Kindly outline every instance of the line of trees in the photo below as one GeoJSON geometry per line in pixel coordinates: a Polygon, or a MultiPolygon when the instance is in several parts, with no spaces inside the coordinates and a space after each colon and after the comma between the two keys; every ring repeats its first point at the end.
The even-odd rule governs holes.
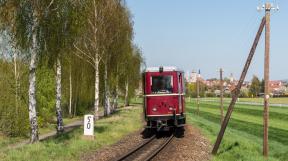
{"type": "MultiPolygon", "coordinates": [[[[262,93],[264,93],[264,81],[262,78],[261,82],[258,77],[255,75],[253,75],[253,77],[251,81],[251,85],[248,86],[248,88],[243,88],[242,86],[239,97],[257,97],[262,93]]],[[[201,97],[213,97],[217,96],[215,92],[217,89],[220,93],[220,84],[216,84],[213,86],[208,88],[203,82],[200,82],[200,86],[199,95],[201,97]]],[[[186,95],[190,97],[197,97],[197,84],[195,83],[187,83],[186,81],[186,95]]],[[[229,90],[228,92],[230,93],[223,91],[224,93],[224,97],[231,97],[231,94],[229,90]]],[[[226,80],[224,81],[229,82],[229,79],[225,78],[226,80]]],[[[214,80],[215,81],[217,81],[216,77],[214,80]]]]}
{"type": "Polygon", "coordinates": [[[143,61],[140,49],[132,43],[133,35],[133,25],[129,11],[126,6],[124,1],[118,0],[73,0],[0,0],[0,7],[0,88],[0,130],[7,135],[14,136],[30,134],[32,143],[38,140],[38,127],[53,123],[56,112],[58,134],[63,131],[63,116],[71,116],[80,115],[93,108],[96,119],[99,115],[99,106],[103,105],[105,117],[109,115],[117,108],[119,96],[125,97],[125,104],[129,105],[129,98],[133,96],[135,90],[138,86],[140,75],[140,68],[143,61]]]}
{"type": "Polygon", "coordinates": [[[253,75],[253,77],[251,81],[251,84],[249,88],[249,94],[248,92],[249,97],[258,97],[260,93],[264,93],[264,88],[265,86],[264,79],[263,79],[260,81],[258,77],[255,75],[253,75]]]}

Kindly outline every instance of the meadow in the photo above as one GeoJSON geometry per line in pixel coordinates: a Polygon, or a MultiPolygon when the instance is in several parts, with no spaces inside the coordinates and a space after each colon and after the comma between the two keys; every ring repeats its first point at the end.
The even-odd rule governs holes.
{"type": "MultiPolygon", "coordinates": [[[[212,160],[219,161],[243,160],[248,161],[256,161],[265,160],[262,156],[263,119],[262,117],[263,111],[263,106],[245,105],[237,104],[235,108],[225,133],[224,138],[216,156],[214,156],[212,160]]],[[[272,107],[270,109],[269,136],[269,140],[270,154],[268,160],[274,161],[287,161],[288,155],[288,107],[272,107]]],[[[186,103],[188,123],[192,124],[200,128],[205,136],[208,137],[212,145],[214,144],[220,128],[220,115],[219,102],[200,102],[200,112],[199,116],[195,114],[196,110],[196,101],[186,102],[186,103]]],[[[228,106],[228,103],[224,103],[225,111],[228,106]]]]}
{"type": "MultiPolygon", "coordinates": [[[[288,105],[288,98],[286,97],[271,97],[270,99],[270,103],[273,104],[284,104],[288,105]]],[[[240,98],[239,97],[238,102],[244,102],[259,103],[263,103],[263,98],[259,97],[257,98],[240,98]]],[[[210,100],[219,101],[219,96],[218,98],[214,97],[209,97],[205,98],[200,98],[203,100],[210,100]]],[[[224,98],[224,101],[229,102],[230,102],[231,98],[224,98]]],[[[190,100],[188,97],[187,101],[188,100],[190,100]]],[[[191,99],[191,100],[195,100],[196,99],[191,99]]]]}
{"type": "MultiPolygon", "coordinates": [[[[95,131],[96,141],[82,140],[83,128],[77,128],[71,132],[67,133],[55,138],[50,139],[30,145],[26,145],[20,148],[10,150],[6,149],[5,143],[0,144],[0,160],[45,160],[79,160],[83,154],[88,153],[116,142],[124,136],[132,132],[142,128],[142,99],[132,99],[133,103],[140,108],[122,109],[111,116],[97,121],[95,127],[95,131]]],[[[212,157],[212,161],[260,161],[265,160],[262,156],[262,137],[263,133],[262,118],[263,106],[237,104],[232,115],[217,155],[212,157]]],[[[270,154],[268,160],[273,161],[287,161],[288,155],[288,107],[272,107],[270,109],[270,119],[269,138],[270,154]]],[[[196,116],[196,101],[189,102],[186,98],[186,109],[187,123],[197,127],[201,130],[203,135],[209,139],[213,146],[220,128],[220,115],[219,102],[200,102],[200,114],[196,116]]],[[[224,103],[225,111],[229,103],[224,103]]],[[[17,142],[16,138],[10,142],[17,142]]]]}
{"type": "Polygon", "coordinates": [[[0,149],[0,160],[11,161],[20,160],[27,161],[25,160],[34,161],[47,161],[51,160],[58,161],[62,161],[66,160],[75,161],[80,159],[82,155],[93,151],[108,145],[115,143],[124,136],[130,133],[138,130],[142,128],[142,110],[139,106],[134,108],[128,109],[121,109],[109,117],[99,120],[95,124],[95,141],[86,140],[82,138],[83,134],[83,128],[77,128],[71,132],[60,135],[60,136],[43,141],[34,144],[26,145],[20,148],[9,150],[2,146],[2,149],[0,149]]]}

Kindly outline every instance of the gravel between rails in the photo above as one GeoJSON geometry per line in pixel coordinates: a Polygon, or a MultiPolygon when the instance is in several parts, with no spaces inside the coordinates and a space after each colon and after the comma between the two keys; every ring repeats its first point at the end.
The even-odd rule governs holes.
{"type": "Polygon", "coordinates": [[[201,134],[200,130],[189,125],[185,125],[185,130],[184,137],[180,138],[175,137],[170,144],[153,159],[153,161],[206,161],[211,159],[211,153],[212,147],[210,142],[201,134]]]}
{"type": "MultiPolygon", "coordinates": [[[[210,153],[212,148],[211,143],[201,134],[200,130],[189,125],[185,125],[185,130],[184,137],[180,138],[175,137],[170,144],[161,151],[153,160],[156,161],[203,161],[212,159],[210,153]]],[[[143,139],[141,133],[143,130],[138,131],[128,135],[115,144],[110,146],[105,147],[96,151],[93,151],[85,155],[85,157],[82,157],[81,160],[90,161],[111,161],[120,156],[121,156],[140,144],[147,139],[143,139]]]]}
{"type": "Polygon", "coordinates": [[[126,153],[132,149],[136,146],[144,142],[147,139],[143,139],[141,133],[144,130],[141,130],[130,134],[126,136],[115,144],[99,149],[100,150],[90,152],[81,158],[81,160],[90,161],[107,161],[114,160],[116,157],[121,156],[126,153]]]}

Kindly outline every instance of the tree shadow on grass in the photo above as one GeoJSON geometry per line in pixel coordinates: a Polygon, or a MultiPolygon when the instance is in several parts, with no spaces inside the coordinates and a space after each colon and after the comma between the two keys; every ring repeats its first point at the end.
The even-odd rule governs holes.
{"type": "Polygon", "coordinates": [[[94,128],[95,132],[99,133],[103,133],[108,129],[104,126],[95,126],[94,128]]]}
{"type": "MultiPolygon", "coordinates": [[[[78,136],[84,135],[82,133],[82,131],[83,133],[82,128],[78,127],[71,129],[70,130],[65,132],[66,133],[61,133],[57,135],[49,137],[43,140],[40,141],[42,142],[48,142],[61,143],[65,141],[70,140],[78,136]]],[[[94,129],[95,132],[99,133],[103,133],[108,129],[104,126],[95,126],[94,129]]]]}
{"type": "MultiPolygon", "coordinates": [[[[237,107],[237,104],[234,109],[234,113],[235,112],[243,114],[246,114],[252,116],[262,117],[263,115],[263,108],[248,109],[246,108],[237,107]]],[[[282,113],[270,111],[269,114],[270,119],[274,119],[272,118],[278,119],[284,121],[288,121],[288,115],[284,113],[282,113]]],[[[219,108],[219,105],[211,104],[202,104],[202,107],[205,108],[215,109],[219,108]]],[[[272,107],[275,108],[277,107],[272,107]]]]}
{"type": "Polygon", "coordinates": [[[111,117],[116,114],[119,114],[121,111],[121,109],[117,109],[112,112],[114,113],[110,113],[112,114],[106,117],[111,117]]]}
{"type": "Polygon", "coordinates": [[[80,128],[80,126],[76,127],[73,128],[68,130],[63,133],[60,133],[56,135],[48,137],[40,141],[41,142],[49,142],[60,143],[67,140],[71,140],[71,138],[75,137],[76,133],[78,133],[78,132],[80,128]]]}
{"type": "Polygon", "coordinates": [[[217,155],[219,155],[223,153],[228,152],[234,148],[239,146],[240,144],[236,141],[235,143],[229,146],[223,150],[219,151],[217,155]]]}
{"type": "MultiPolygon", "coordinates": [[[[252,123],[250,122],[239,120],[231,118],[229,122],[228,127],[241,131],[242,131],[246,133],[251,134],[260,138],[264,137],[263,136],[263,125],[259,124],[252,123]]],[[[285,130],[273,127],[269,127],[269,140],[272,140],[280,143],[284,145],[288,145],[288,130],[285,130]]],[[[207,112],[202,111],[200,115],[200,117],[201,117],[212,122],[219,123],[220,117],[220,115],[218,115],[207,112]]],[[[197,110],[191,109],[187,109],[188,112],[195,113],[196,111],[197,110]]]]}

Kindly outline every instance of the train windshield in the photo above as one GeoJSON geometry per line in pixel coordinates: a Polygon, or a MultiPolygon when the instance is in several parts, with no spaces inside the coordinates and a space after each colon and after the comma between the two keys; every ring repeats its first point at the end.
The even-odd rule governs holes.
{"type": "Polygon", "coordinates": [[[152,79],[151,81],[152,85],[151,83],[151,89],[152,93],[172,93],[173,87],[173,77],[171,76],[152,76],[151,79],[152,79]]]}

